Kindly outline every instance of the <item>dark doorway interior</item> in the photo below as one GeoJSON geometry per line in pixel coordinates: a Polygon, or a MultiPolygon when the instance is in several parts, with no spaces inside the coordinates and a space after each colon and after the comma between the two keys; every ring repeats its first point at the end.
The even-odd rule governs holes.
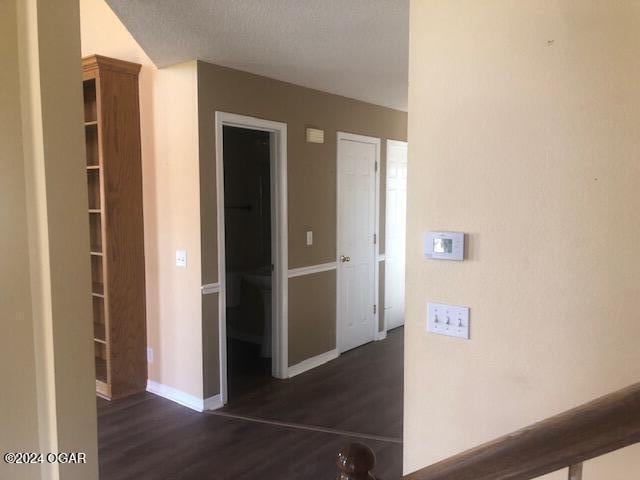
{"type": "Polygon", "coordinates": [[[256,389],[271,379],[271,293],[272,277],[271,214],[270,133],[262,131],[223,126],[223,139],[225,218],[226,300],[226,314],[228,378],[228,401],[232,403],[237,398],[256,389]]]}

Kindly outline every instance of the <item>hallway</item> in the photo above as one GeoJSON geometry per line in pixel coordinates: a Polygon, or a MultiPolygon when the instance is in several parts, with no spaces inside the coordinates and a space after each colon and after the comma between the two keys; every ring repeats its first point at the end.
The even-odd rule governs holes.
{"type": "Polygon", "coordinates": [[[329,363],[288,380],[275,380],[244,393],[223,409],[214,412],[198,413],[157,396],[146,393],[118,401],[108,402],[98,398],[100,474],[102,480],[150,479],[201,480],[215,479],[254,480],[330,479],[335,477],[335,456],[340,448],[350,442],[358,441],[366,443],[375,451],[377,458],[376,474],[380,480],[400,479],[402,467],[402,437],[403,327],[390,332],[386,340],[372,343],[346,353],[329,363]]]}

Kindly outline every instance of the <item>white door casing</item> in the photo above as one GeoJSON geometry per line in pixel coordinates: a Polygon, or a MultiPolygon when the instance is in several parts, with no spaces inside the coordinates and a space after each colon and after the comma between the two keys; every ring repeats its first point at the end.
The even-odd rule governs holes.
{"type": "Polygon", "coordinates": [[[218,263],[218,275],[220,287],[219,296],[219,341],[220,393],[223,405],[227,403],[227,357],[226,334],[226,282],[224,188],[224,163],[223,126],[229,126],[270,132],[271,156],[271,168],[272,262],[274,266],[272,281],[272,375],[277,378],[288,378],[288,247],[287,182],[287,124],[224,112],[216,111],[215,116],[216,160],[218,263]]]}
{"type": "Polygon", "coordinates": [[[406,142],[387,140],[386,197],[385,260],[385,321],[387,330],[404,325],[405,303],[406,213],[407,185],[407,154],[408,150],[406,142]]]}
{"type": "Polygon", "coordinates": [[[378,329],[377,299],[378,295],[378,265],[377,261],[378,249],[379,175],[380,139],[339,132],[337,146],[337,329],[338,349],[341,353],[374,340],[378,329]]]}

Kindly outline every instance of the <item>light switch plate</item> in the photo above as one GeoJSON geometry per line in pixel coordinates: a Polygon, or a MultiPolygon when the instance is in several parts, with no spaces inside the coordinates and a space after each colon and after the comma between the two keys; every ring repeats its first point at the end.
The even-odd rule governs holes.
{"type": "Polygon", "coordinates": [[[149,347],[148,349],[147,347],[147,359],[148,363],[153,363],[154,359],[154,354],[153,349],[149,347]]]}
{"type": "Polygon", "coordinates": [[[309,246],[313,245],[313,231],[307,231],[306,234],[306,245],[309,246]]]}
{"type": "Polygon", "coordinates": [[[427,330],[432,333],[443,335],[468,339],[470,338],[469,308],[462,306],[456,306],[434,303],[428,303],[428,309],[427,330]]]}
{"type": "Polygon", "coordinates": [[[177,250],[176,253],[176,266],[181,267],[186,267],[187,265],[187,254],[185,250],[177,250]]]}

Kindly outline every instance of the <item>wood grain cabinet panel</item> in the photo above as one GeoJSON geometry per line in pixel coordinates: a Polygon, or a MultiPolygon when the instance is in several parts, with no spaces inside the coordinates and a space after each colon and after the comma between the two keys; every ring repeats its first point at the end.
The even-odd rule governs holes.
{"type": "Polygon", "coordinates": [[[147,378],[144,245],[140,125],[138,83],[140,65],[101,56],[95,55],[82,59],[85,126],[87,157],[88,213],[90,228],[93,308],[96,384],[97,393],[107,399],[119,398],[145,390],[147,378]]]}

